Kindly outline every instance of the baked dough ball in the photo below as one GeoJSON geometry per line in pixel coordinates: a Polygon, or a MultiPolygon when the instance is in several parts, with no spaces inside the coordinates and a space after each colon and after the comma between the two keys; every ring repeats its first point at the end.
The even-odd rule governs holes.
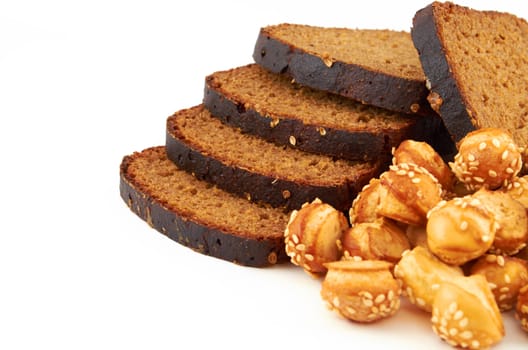
{"type": "Polygon", "coordinates": [[[526,176],[518,177],[514,178],[503,190],[505,192],[509,194],[513,198],[518,201],[528,210],[528,175],[524,175],[526,176]]]}
{"type": "Polygon", "coordinates": [[[451,345],[457,347],[475,349],[485,349],[497,343],[504,337],[505,333],[502,317],[484,277],[479,274],[467,277],[457,277],[440,285],[434,299],[431,319],[434,332],[442,339],[451,345]]]}
{"type": "Polygon", "coordinates": [[[380,180],[376,178],[372,178],[367,185],[364,186],[360,192],[355,198],[349,211],[350,222],[353,225],[357,223],[368,222],[375,222],[380,216],[378,213],[378,208],[381,198],[380,188],[381,186],[380,180]]]}
{"type": "Polygon", "coordinates": [[[393,164],[396,165],[404,163],[414,164],[427,170],[437,179],[444,191],[452,191],[455,177],[448,165],[443,160],[441,157],[428,143],[419,141],[409,140],[404,140],[397,148],[393,150],[393,164]]]}
{"type": "Polygon", "coordinates": [[[396,165],[391,165],[388,171],[384,172],[380,177],[381,189],[381,197],[377,212],[381,215],[406,224],[421,225],[425,225],[427,212],[442,200],[442,189],[437,179],[426,170],[414,164],[404,163],[396,165]]]}
{"type": "Polygon", "coordinates": [[[488,211],[479,199],[468,196],[457,198],[447,201],[442,201],[428,213],[428,221],[426,226],[428,246],[435,255],[448,264],[461,265],[482,255],[492,246],[497,229],[497,225],[493,214],[488,211]]]}
{"type": "Polygon", "coordinates": [[[514,142],[510,133],[505,130],[496,128],[484,128],[468,133],[459,143],[459,150],[450,166],[457,178],[467,186],[471,190],[476,190],[483,187],[491,189],[496,189],[502,186],[506,186],[520,171],[522,167],[522,160],[520,148],[514,142]]]}
{"type": "Polygon", "coordinates": [[[329,309],[333,310],[348,319],[363,323],[370,323],[391,316],[397,312],[400,306],[400,300],[401,288],[390,272],[392,265],[386,261],[370,260],[361,261],[347,260],[340,261],[324,264],[329,269],[322,283],[321,296],[326,303],[329,309]]]}
{"type": "Polygon", "coordinates": [[[500,191],[493,191],[482,188],[470,197],[479,199],[484,207],[494,215],[497,226],[493,243],[490,249],[491,253],[511,255],[515,254],[521,249],[525,247],[528,240],[528,218],[526,210],[522,204],[514,199],[507,193],[500,191]]]}
{"type": "Polygon", "coordinates": [[[342,237],[341,242],[343,253],[343,259],[380,260],[396,263],[400,260],[402,253],[410,248],[409,242],[402,228],[388,218],[381,218],[374,222],[370,222],[358,223],[344,233],[342,237]]]}
{"type": "Polygon", "coordinates": [[[306,272],[311,273],[323,273],[327,271],[323,263],[339,260],[342,253],[338,246],[338,242],[343,234],[349,227],[348,222],[343,213],[316,198],[313,202],[303,204],[302,209],[292,211],[290,218],[284,233],[286,252],[293,264],[303,267],[306,272]]]}
{"type": "Polygon", "coordinates": [[[508,311],[514,307],[520,289],[526,284],[528,284],[528,263],[523,260],[501,255],[487,254],[479,258],[472,266],[470,270],[470,274],[479,274],[485,277],[494,296],[498,306],[501,311],[508,311]]]}

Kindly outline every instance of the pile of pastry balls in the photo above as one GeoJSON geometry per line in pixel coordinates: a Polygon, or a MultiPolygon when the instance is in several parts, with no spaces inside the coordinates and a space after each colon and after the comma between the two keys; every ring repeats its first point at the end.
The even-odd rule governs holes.
{"type": "Polygon", "coordinates": [[[292,212],[284,234],[287,253],[293,264],[300,266],[311,275],[323,278],[321,296],[329,308],[350,320],[363,323],[372,322],[394,315],[400,307],[400,297],[405,297],[418,308],[431,314],[432,330],[451,346],[474,349],[487,348],[497,343],[504,337],[503,312],[513,309],[522,329],[528,331],[528,175],[522,176],[523,152],[505,129],[485,128],[470,133],[460,141],[453,162],[446,163],[428,143],[406,140],[394,149],[392,163],[387,171],[370,181],[351,204],[348,220],[343,213],[317,199],[292,212]]]}

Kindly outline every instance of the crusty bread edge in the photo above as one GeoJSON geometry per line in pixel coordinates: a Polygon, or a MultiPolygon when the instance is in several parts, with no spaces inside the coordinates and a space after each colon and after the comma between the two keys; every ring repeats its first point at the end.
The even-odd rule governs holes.
{"type": "Polygon", "coordinates": [[[348,211],[351,203],[364,185],[373,177],[378,176],[386,164],[379,162],[373,163],[370,171],[366,170],[356,175],[350,174],[348,181],[332,184],[317,184],[280,178],[274,173],[263,174],[246,169],[236,164],[230,164],[226,161],[215,158],[177,135],[172,118],[177,118],[177,113],[167,119],[166,138],[166,149],[168,157],[181,169],[193,174],[197,178],[214,184],[226,191],[258,203],[266,203],[274,207],[281,208],[287,211],[298,209],[305,203],[317,198],[343,212],[348,211]]]}
{"type": "Polygon", "coordinates": [[[262,267],[284,262],[288,260],[286,255],[282,236],[269,238],[257,238],[253,239],[239,236],[217,229],[209,227],[196,221],[196,218],[185,218],[180,214],[163,206],[156,198],[141,191],[141,185],[128,175],[127,169],[133,158],[132,156],[124,156],[120,166],[120,196],[131,210],[133,212],[153,228],[175,241],[199,253],[228,261],[245,266],[262,267]]]}
{"type": "Polygon", "coordinates": [[[393,76],[385,73],[366,69],[358,65],[348,64],[338,61],[334,62],[329,66],[319,57],[297,48],[270,36],[265,29],[261,28],[254,48],[253,57],[256,63],[268,70],[286,75],[294,79],[297,83],[317,89],[334,93],[371,105],[383,108],[388,110],[410,114],[429,115],[433,113],[427,99],[428,92],[424,81],[411,80],[393,76]]]}
{"type": "Polygon", "coordinates": [[[291,136],[295,142],[294,148],[307,152],[335,157],[342,159],[367,161],[378,158],[383,154],[389,154],[391,148],[403,140],[410,132],[412,125],[392,135],[384,136],[383,131],[377,132],[370,132],[362,130],[353,131],[341,130],[328,127],[305,124],[300,120],[293,117],[274,115],[263,115],[251,108],[246,108],[244,103],[229,95],[214,83],[214,76],[210,75],[206,79],[203,104],[213,116],[219,119],[224,123],[239,128],[244,132],[260,137],[276,144],[292,147],[291,136]]]}
{"type": "Polygon", "coordinates": [[[442,102],[438,108],[438,112],[454,142],[460,141],[467,133],[476,129],[463,97],[458,88],[456,79],[453,75],[446,58],[446,53],[440,38],[439,38],[434,15],[434,3],[418,11],[413,18],[413,25],[411,31],[411,36],[415,46],[418,51],[423,70],[430,83],[430,91],[439,95],[442,102]]]}

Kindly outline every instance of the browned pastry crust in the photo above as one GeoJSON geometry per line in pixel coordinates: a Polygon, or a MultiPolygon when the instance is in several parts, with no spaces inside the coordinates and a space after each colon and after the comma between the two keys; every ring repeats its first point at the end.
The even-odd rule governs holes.
{"type": "MultiPolygon", "coordinates": [[[[292,78],[300,84],[321,90],[339,94],[352,99],[393,111],[426,115],[432,113],[431,109],[427,100],[428,91],[425,86],[425,80],[393,75],[380,69],[367,68],[361,65],[353,63],[348,63],[332,59],[332,53],[325,53],[321,52],[319,56],[297,47],[276,37],[272,32],[275,27],[265,27],[260,30],[254,50],[253,57],[258,64],[275,73],[282,73],[292,78]]],[[[400,32],[400,36],[407,36],[409,33],[400,32]]],[[[278,26],[293,26],[287,23],[278,26]]],[[[325,31],[321,27],[319,31],[325,31]]]]}
{"type": "Polygon", "coordinates": [[[520,291],[518,296],[518,300],[517,300],[515,317],[520,321],[522,329],[528,333],[528,284],[526,284],[520,291]]]}
{"type": "MultiPolygon", "coordinates": [[[[276,218],[284,217],[284,223],[277,225],[278,231],[275,235],[268,235],[263,232],[250,234],[217,225],[211,224],[209,217],[202,217],[196,213],[188,213],[178,206],[179,198],[172,202],[164,201],[162,192],[153,190],[149,186],[148,181],[154,184],[158,181],[165,182],[167,186],[176,189],[180,185],[184,187],[192,186],[193,181],[198,181],[191,176],[177,169],[165,156],[164,147],[156,147],[124,157],[120,167],[120,195],[131,210],[155,229],[173,240],[198,252],[235,263],[248,266],[261,267],[287,261],[282,234],[282,227],[286,224],[287,216],[279,210],[262,211],[262,215],[276,215],[276,218]],[[146,177],[151,180],[142,180],[128,169],[136,160],[143,161],[153,166],[158,162],[162,162],[167,170],[167,173],[146,177]],[[171,181],[170,174],[179,174],[176,178],[181,178],[182,184],[174,181],[167,185],[166,181],[171,181]]],[[[228,194],[222,194],[226,202],[230,200],[228,194]]],[[[185,195],[181,194],[181,200],[185,200],[185,195]]]]}
{"type": "Polygon", "coordinates": [[[520,289],[528,283],[528,263],[524,260],[512,257],[492,254],[486,254],[477,259],[470,269],[470,273],[483,275],[486,279],[498,306],[501,311],[506,311],[515,307],[515,303],[520,289]]]}
{"type": "Polygon", "coordinates": [[[401,289],[399,284],[392,275],[390,271],[392,264],[385,261],[373,260],[356,261],[352,260],[342,260],[325,264],[328,270],[323,282],[320,294],[330,310],[334,310],[344,317],[357,322],[368,323],[374,322],[391,316],[399,310],[401,289]]]}

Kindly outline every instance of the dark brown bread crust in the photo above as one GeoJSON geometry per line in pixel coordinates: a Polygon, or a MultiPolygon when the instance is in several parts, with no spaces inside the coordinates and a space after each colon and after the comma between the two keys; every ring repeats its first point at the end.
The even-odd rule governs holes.
{"type": "Polygon", "coordinates": [[[225,164],[220,160],[210,157],[178,137],[169,117],[167,121],[166,146],[167,156],[180,168],[191,173],[197,178],[214,184],[226,191],[248,199],[252,201],[266,203],[278,208],[283,208],[287,211],[298,209],[305,203],[318,198],[340,211],[347,212],[353,200],[365,184],[373,177],[377,176],[384,169],[384,165],[373,166],[371,172],[365,172],[357,176],[354,181],[328,186],[318,186],[310,184],[279,179],[272,174],[264,174],[254,173],[242,168],[225,164]]]}
{"type": "Polygon", "coordinates": [[[334,93],[375,106],[398,112],[423,115],[430,115],[432,111],[427,100],[428,92],[423,81],[412,80],[392,76],[381,72],[368,70],[357,65],[336,61],[329,68],[322,59],[274,38],[269,36],[261,27],[254,50],[253,57],[256,63],[273,72],[287,75],[294,79],[297,83],[317,89],[334,93]]]}
{"type": "Polygon", "coordinates": [[[434,14],[434,3],[418,11],[414,17],[411,35],[415,46],[418,51],[423,70],[431,85],[430,89],[432,95],[436,95],[435,99],[439,102],[435,107],[443,120],[446,127],[454,142],[460,141],[467,133],[476,129],[472,122],[463,98],[458,89],[456,80],[452,73],[445,56],[445,51],[437,31],[434,14]]]}
{"type": "Polygon", "coordinates": [[[142,192],[140,184],[136,183],[134,179],[129,176],[127,169],[132,158],[131,156],[124,156],[120,168],[120,195],[131,210],[155,229],[175,241],[200,253],[246,266],[261,267],[286,262],[288,258],[285,253],[283,237],[252,239],[237,236],[219,229],[206,226],[192,218],[188,218],[179,213],[166,208],[151,194],[142,192]]]}
{"type": "Polygon", "coordinates": [[[204,98],[203,103],[213,116],[217,117],[224,123],[240,128],[243,132],[255,135],[277,144],[291,146],[290,141],[291,135],[296,139],[295,148],[303,151],[331,156],[342,159],[368,161],[385,155],[389,158],[391,148],[395,147],[404,140],[410,138],[423,141],[430,141],[432,131],[436,127],[435,122],[436,116],[418,117],[406,127],[399,130],[355,131],[350,131],[305,124],[300,120],[286,117],[274,121],[271,117],[262,115],[254,109],[246,109],[244,101],[240,101],[231,96],[225,96],[215,82],[213,76],[208,76],[206,80],[204,98]]]}

